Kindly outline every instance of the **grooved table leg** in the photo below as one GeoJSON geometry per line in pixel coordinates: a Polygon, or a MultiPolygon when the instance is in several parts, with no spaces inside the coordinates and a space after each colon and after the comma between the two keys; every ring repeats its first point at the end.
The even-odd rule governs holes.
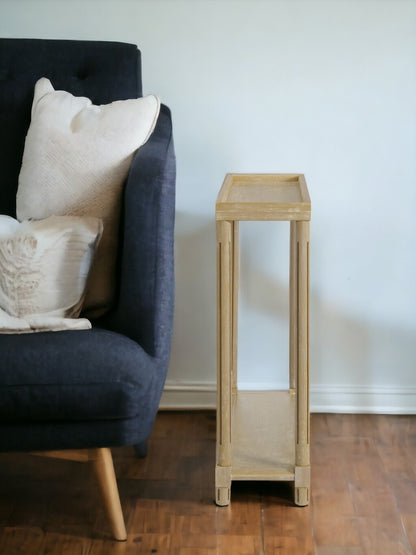
{"type": "Polygon", "coordinates": [[[217,376],[217,462],[215,478],[216,494],[215,500],[218,505],[228,505],[230,500],[231,478],[231,400],[232,390],[231,375],[233,363],[233,291],[234,259],[234,227],[231,221],[219,221],[217,225],[217,310],[218,317],[217,326],[218,356],[217,361],[218,367],[217,376]]]}
{"type": "Polygon", "coordinates": [[[295,503],[299,505],[306,505],[309,501],[309,477],[310,459],[310,429],[309,406],[309,222],[296,221],[296,267],[297,271],[296,284],[296,312],[297,316],[296,333],[297,352],[296,363],[296,385],[297,395],[296,432],[296,459],[295,482],[295,503]],[[296,481],[296,475],[303,477],[296,481]]]}
{"type": "Polygon", "coordinates": [[[234,394],[237,390],[237,364],[238,342],[238,303],[239,281],[239,221],[232,221],[233,228],[232,233],[233,234],[232,253],[233,258],[232,267],[233,274],[232,281],[232,390],[234,394]]]}
{"type": "Polygon", "coordinates": [[[296,222],[291,220],[290,225],[290,286],[289,284],[290,304],[289,318],[290,320],[289,339],[290,345],[289,359],[290,375],[290,389],[296,389],[297,361],[297,288],[297,275],[298,271],[297,264],[297,251],[296,228],[296,222]]]}

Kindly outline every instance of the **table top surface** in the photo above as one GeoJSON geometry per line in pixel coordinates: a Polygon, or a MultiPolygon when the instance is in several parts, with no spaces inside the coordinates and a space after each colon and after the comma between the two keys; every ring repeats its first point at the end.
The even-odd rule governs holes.
{"type": "Polygon", "coordinates": [[[310,220],[311,204],[309,194],[303,174],[227,174],[217,198],[216,207],[216,220],[310,220]]]}

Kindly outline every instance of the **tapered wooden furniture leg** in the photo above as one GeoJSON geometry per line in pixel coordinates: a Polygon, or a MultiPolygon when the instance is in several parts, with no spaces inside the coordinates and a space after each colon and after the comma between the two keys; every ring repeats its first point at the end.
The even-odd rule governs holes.
{"type": "Polygon", "coordinates": [[[231,478],[231,409],[232,381],[231,376],[233,361],[233,300],[232,293],[234,262],[233,231],[233,224],[229,221],[218,221],[217,226],[217,319],[217,339],[218,343],[217,368],[217,459],[215,479],[216,494],[215,498],[217,505],[224,506],[229,504],[230,500],[231,478]]]}
{"type": "Polygon", "coordinates": [[[119,541],[126,541],[127,535],[119,495],[113,463],[111,451],[109,448],[99,448],[90,450],[93,465],[96,473],[106,509],[110,522],[114,538],[119,541]]]}
{"type": "Polygon", "coordinates": [[[309,221],[300,221],[296,224],[296,262],[297,273],[296,282],[296,311],[297,315],[296,332],[297,339],[296,372],[297,411],[296,418],[296,455],[295,478],[295,503],[302,506],[309,504],[310,472],[310,429],[309,406],[309,221]]]}

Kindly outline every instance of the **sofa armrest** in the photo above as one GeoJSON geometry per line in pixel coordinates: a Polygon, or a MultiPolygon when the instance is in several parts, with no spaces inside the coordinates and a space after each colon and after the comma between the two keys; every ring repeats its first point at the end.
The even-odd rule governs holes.
{"type": "Polygon", "coordinates": [[[137,341],[149,355],[165,360],[169,359],[173,315],[174,293],[174,233],[176,168],[172,132],[171,115],[169,109],[162,105],[157,124],[153,133],[147,142],[135,153],[125,187],[124,198],[124,211],[120,230],[123,235],[121,253],[118,303],[110,317],[109,327],[137,341]]]}

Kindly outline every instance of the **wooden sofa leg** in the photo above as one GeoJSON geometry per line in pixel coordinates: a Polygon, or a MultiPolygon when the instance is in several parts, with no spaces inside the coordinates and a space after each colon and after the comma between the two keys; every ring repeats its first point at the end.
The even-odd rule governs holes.
{"type": "Polygon", "coordinates": [[[118,490],[111,451],[109,448],[99,448],[90,450],[90,457],[96,473],[104,502],[106,511],[109,517],[112,531],[115,539],[119,541],[126,541],[127,535],[118,490]]]}

